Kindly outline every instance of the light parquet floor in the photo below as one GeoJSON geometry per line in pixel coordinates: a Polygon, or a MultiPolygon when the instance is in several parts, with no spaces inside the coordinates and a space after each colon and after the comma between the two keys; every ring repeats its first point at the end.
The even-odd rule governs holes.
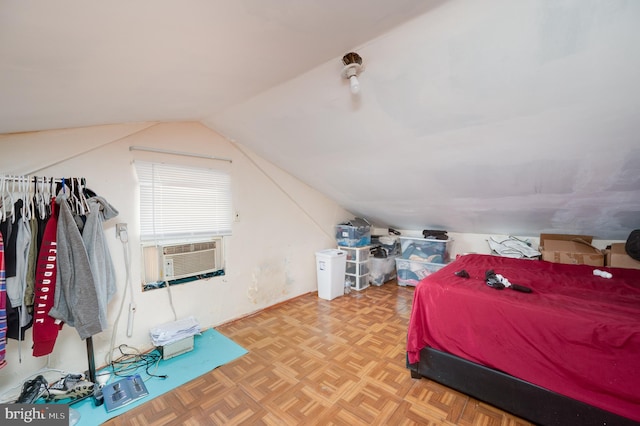
{"type": "Polygon", "coordinates": [[[219,331],[247,349],[249,353],[105,423],[110,426],[133,425],[350,425],[451,425],[474,426],[522,426],[531,424],[428,379],[413,380],[405,366],[406,333],[414,290],[410,287],[401,287],[392,281],[378,287],[374,286],[330,301],[319,299],[316,293],[307,294],[250,316],[219,327],[219,331]]]}

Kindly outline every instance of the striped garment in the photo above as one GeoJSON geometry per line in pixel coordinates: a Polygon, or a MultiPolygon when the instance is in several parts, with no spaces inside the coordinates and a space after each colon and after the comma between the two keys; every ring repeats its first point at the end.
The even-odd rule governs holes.
{"type": "Polygon", "coordinates": [[[6,335],[7,329],[6,306],[6,280],[4,262],[4,245],[2,237],[0,233],[0,369],[6,365],[5,357],[6,351],[6,335]]]}

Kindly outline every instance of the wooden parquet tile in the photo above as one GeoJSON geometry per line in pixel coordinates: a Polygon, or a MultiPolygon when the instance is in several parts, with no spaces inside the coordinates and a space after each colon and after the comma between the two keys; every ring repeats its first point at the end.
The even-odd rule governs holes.
{"type": "Polygon", "coordinates": [[[400,287],[393,281],[378,287],[374,286],[330,301],[319,299],[315,293],[305,295],[217,328],[222,333],[247,349],[249,353],[107,422],[109,426],[132,425],[148,426],[181,425],[396,425],[528,426],[527,422],[451,389],[426,379],[413,380],[405,366],[406,333],[414,292],[412,287],[400,287]]]}

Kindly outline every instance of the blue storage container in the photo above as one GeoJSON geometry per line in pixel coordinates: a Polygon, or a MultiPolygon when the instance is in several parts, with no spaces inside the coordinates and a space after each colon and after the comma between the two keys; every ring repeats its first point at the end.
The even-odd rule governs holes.
{"type": "Polygon", "coordinates": [[[352,247],[361,247],[370,245],[371,241],[371,237],[370,226],[354,226],[341,224],[336,226],[336,241],[339,246],[352,247]]]}

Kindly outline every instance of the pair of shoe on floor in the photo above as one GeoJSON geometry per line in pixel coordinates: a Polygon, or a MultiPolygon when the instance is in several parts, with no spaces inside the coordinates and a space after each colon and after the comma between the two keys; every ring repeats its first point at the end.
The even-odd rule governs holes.
{"type": "Polygon", "coordinates": [[[22,391],[16,403],[21,403],[30,404],[42,397],[48,402],[69,399],[73,402],[87,397],[93,394],[95,388],[95,384],[85,379],[85,376],[81,374],[67,374],[67,375],[51,385],[49,385],[44,377],[40,375],[35,378],[24,383],[22,391]]]}

